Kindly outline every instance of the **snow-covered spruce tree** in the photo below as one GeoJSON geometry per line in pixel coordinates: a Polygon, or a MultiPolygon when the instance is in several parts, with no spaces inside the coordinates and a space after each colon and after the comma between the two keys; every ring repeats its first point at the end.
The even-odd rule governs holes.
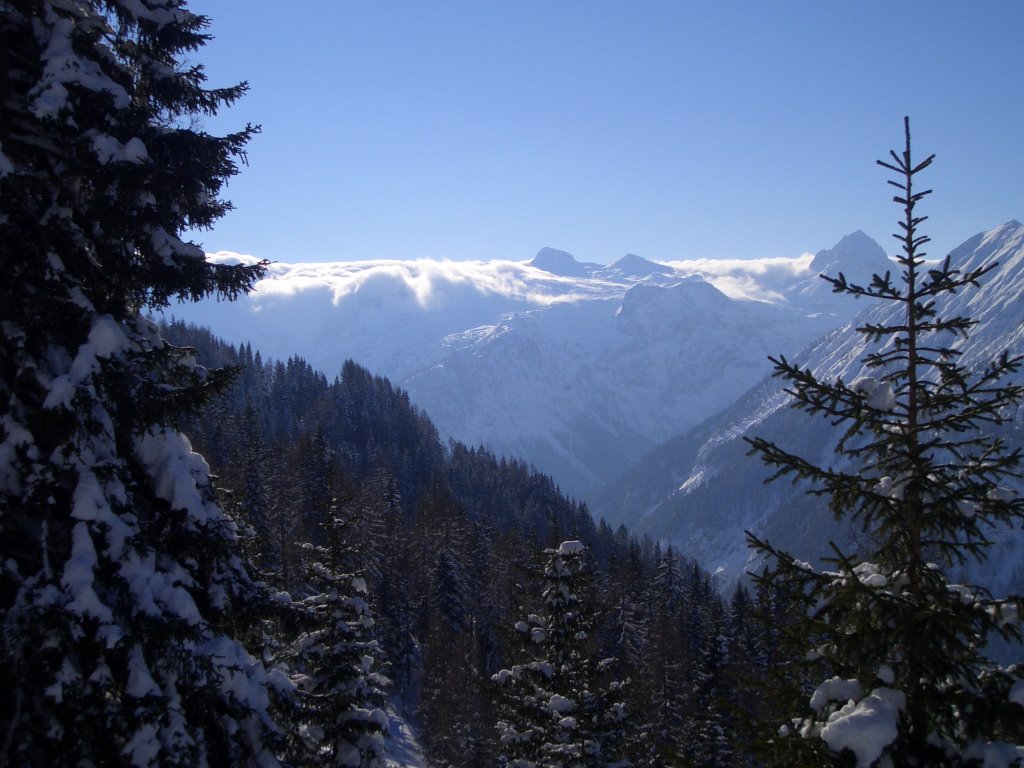
{"type": "Polygon", "coordinates": [[[687,657],[682,636],[681,614],[686,595],[685,577],[681,567],[681,559],[671,546],[659,557],[653,578],[645,591],[644,602],[647,607],[648,623],[643,651],[643,663],[638,667],[630,688],[635,713],[634,745],[635,763],[641,766],[657,766],[681,764],[683,751],[690,745],[685,736],[686,711],[693,686],[687,686],[688,670],[695,665],[687,657]]]}
{"type": "Polygon", "coordinates": [[[388,731],[387,717],[381,708],[388,680],[379,670],[379,652],[369,608],[366,583],[362,576],[343,570],[345,561],[351,558],[353,532],[346,530],[346,520],[340,516],[340,504],[335,500],[320,527],[324,545],[304,544],[303,572],[311,594],[301,601],[309,626],[288,651],[297,691],[296,727],[291,735],[293,747],[292,764],[313,766],[345,766],[349,768],[382,768],[385,764],[385,738],[388,731]]]}
{"type": "Polygon", "coordinates": [[[899,231],[901,282],[877,274],[867,286],[851,284],[842,274],[828,279],[836,291],[892,303],[894,311],[859,329],[871,346],[863,361],[869,374],[851,382],[822,380],[780,357],[775,372],[786,380],[797,407],[847,427],[837,446],[837,466],[820,467],[764,440],[753,440],[753,450],[777,470],[774,476],[810,479],[814,493],[828,495],[837,518],[850,517],[867,533],[862,551],[853,554],[835,546],[829,570],[821,570],[751,536],[752,545],[771,556],[773,566],[764,579],[803,601],[807,615],[796,628],[809,644],[804,673],[811,676],[813,691],[772,740],[772,752],[781,764],[1019,766],[1024,754],[1024,668],[1002,667],[986,656],[986,643],[993,638],[1020,639],[1021,598],[996,599],[978,585],[950,583],[950,567],[985,559],[988,531],[1024,518],[1024,500],[1007,490],[1022,456],[991,434],[1022,396],[1022,387],[1006,383],[1005,377],[1020,370],[1021,358],[1004,354],[981,370],[965,371],[950,341],[970,333],[970,318],[941,315],[942,295],[975,287],[986,270],[962,272],[949,262],[926,263],[917,205],[930,191],[918,191],[914,184],[933,159],[912,160],[909,123],[905,121],[906,148],[880,164],[895,174],[896,201],[904,209],[899,231]]]}
{"type": "Polygon", "coordinates": [[[200,120],[242,95],[245,86],[207,90],[202,68],[185,62],[204,43],[206,19],[192,14],[177,0],[5,0],[0,7],[0,309],[0,718],[0,765],[274,765],[270,745],[276,728],[268,712],[268,674],[236,638],[245,621],[243,607],[257,605],[263,590],[247,576],[234,527],[214,498],[206,463],[172,425],[181,411],[200,402],[223,378],[196,366],[188,351],[168,346],[142,313],[180,298],[235,297],[262,275],[263,266],[214,267],[198,247],[181,239],[187,229],[208,226],[230,207],[219,196],[254,129],[218,138],[196,128],[200,120]]]}
{"type": "Polygon", "coordinates": [[[482,677],[476,658],[475,618],[465,551],[451,539],[463,537],[460,533],[446,531],[429,567],[430,574],[420,682],[420,715],[423,733],[422,740],[434,765],[447,766],[485,764],[476,759],[484,747],[484,739],[493,736],[493,730],[483,727],[481,700],[482,677]]]}
{"type": "MultiPolygon", "coordinates": [[[[729,661],[729,650],[727,637],[722,632],[714,631],[707,636],[697,660],[692,702],[693,708],[688,748],[692,751],[695,764],[707,768],[716,768],[735,765],[736,761],[730,733],[732,729],[724,707],[728,698],[728,678],[726,672],[729,661]]],[[[721,619],[715,623],[721,625],[721,619]]]]}
{"type": "Polygon", "coordinates": [[[565,541],[556,549],[547,549],[542,596],[544,612],[517,623],[516,630],[522,636],[528,661],[497,672],[492,679],[500,688],[498,732],[501,764],[517,768],[570,768],[629,765],[622,755],[625,719],[621,682],[602,680],[613,660],[594,661],[587,645],[592,618],[585,611],[581,598],[586,586],[585,547],[578,541],[565,541]]]}

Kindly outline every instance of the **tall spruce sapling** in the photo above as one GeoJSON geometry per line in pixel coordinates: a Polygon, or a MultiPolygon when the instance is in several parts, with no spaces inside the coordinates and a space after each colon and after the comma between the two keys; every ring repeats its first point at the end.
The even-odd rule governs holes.
{"type": "Polygon", "coordinates": [[[643,599],[646,610],[644,633],[637,655],[638,661],[630,688],[633,700],[634,726],[631,736],[638,766],[670,765],[682,760],[681,756],[692,744],[686,736],[689,710],[695,687],[688,683],[695,666],[689,658],[683,636],[687,586],[678,553],[670,546],[657,557],[654,575],[647,586],[643,599]]]}
{"type": "Polygon", "coordinates": [[[782,764],[897,765],[1018,765],[1024,742],[1024,667],[1002,667],[986,655],[986,644],[994,637],[1019,642],[1021,597],[997,599],[981,586],[950,582],[950,568],[984,560],[991,530],[1024,518],[1024,499],[1006,487],[1017,480],[1022,450],[1009,448],[993,431],[1007,420],[1024,390],[1006,379],[1019,372],[1022,358],[1005,353],[981,370],[965,370],[952,341],[967,336],[974,321],[966,317],[942,315],[942,296],[975,288],[991,266],[964,272],[946,260],[926,263],[917,205],[931,190],[918,191],[914,184],[933,159],[912,160],[909,120],[905,120],[905,149],[878,163],[893,173],[903,217],[898,226],[900,280],[877,274],[867,286],[850,283],[843,274],[827,279],[836,291],[889,303],[893,309],[858,328],[872,350],[862,359],[867,373],[851,382],[825,381],[781,357],[772,361],[800,410],[822,415],[845,428],[837,444],[837,465],[825,468],[762,439],[751,440],[752,451],[776,469],[773,476],[812,481],[814,494],[828,496],[836,518],[851,518],[867,535],[861,552],[846,551],[833,544],[828,570],[819,569],[749,534],[751,546],[770,556],[771,567],[761,580],[799,600],[807,611],[790,633],[806,643],[801,675],[810,684],[791,695],[795,708],[772,740],[768,752],[782,764]]]}
{"type": "Polygon", "coordinates": [[[0,765],[274,765],[278,730],[268,709],[269,675],[237,637],[266,593],[249,577],[233,523],[215,499],[207,465],[174,427],[183,410],[198,404],[225,379],[196,365],[190,351],[167,345],[145,313],[179,299],[235,298],[263,274],[265,265],[216,266],[207,262],[201,248],[183,238],[190,229],[208,227],[231,207],[220,195],[225,182],[236,173],[254,127],[225,136],[210,135],[196,126],[244,93],[246,85],[209,89],[202,68],[187,61],[206,41],[207,18],[189,12],[182,0],[14,0],[0,14],[0,244],[0,480],[0,765]]]}
{"type": "Polygon", "coordinates": [[[597,660],[590,646],[590,631],[594,623],[583,599],[589,577],[584,559],[586,548],[578,541],[566,541],[556,548],[547,549],[543,576],[542,611],[516,623],[516,630],[522,639],[526,660],[494,675],[491,680],[497,685],[499,718],[497,723],[500,764],[512,768],[571,768],[626,767],[631,763],[623,756],[626,714],[622,699],[624,683],[607,679],[613,659],[597,660]]]}
{"type": "Polygon", "coordinates": [[[299,603],[305,629],[286,651],[296,689],[294,717],[287,734],[291,745],[290,764],[298,766],[345,766],[349,768],[384,768],[388,718],[382,709],[389,681],[381,671],[380,653],[368,600],[367,584],[362,574],[349,570],[361,532],[351,530],[338,499],[334,499],[319,526],[321,545],[306,543],[301,546],[305,596],[299,603]]]}

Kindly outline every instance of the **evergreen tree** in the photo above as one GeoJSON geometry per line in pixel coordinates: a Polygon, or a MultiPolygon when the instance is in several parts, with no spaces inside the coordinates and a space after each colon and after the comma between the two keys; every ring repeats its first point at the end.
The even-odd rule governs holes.
{"type": "Polygon", "coordinates": [[[331,765],[352,768],[382,768],[385,764],[385,738],[388,732],[388,720],[381,708],[389,681],[379,670],[379,649],[373,631],[374,621],[370,614],[366,583],[362,576],[342,570],[349,555],[351,535],[339,514],[338,505],[334,504],[328,517],[321,525],[324,546],[304,545],[304,571],[311,594],[301,602],[309,629],[301,634],[288,652],[299,697],[293,732],[293,763],[312,766],[331,765]]]}
{"type": "Polygon", "coordinates": [[[1020,765],[1024,735],[1024,668],[1000,666],[986,656],[986,643],[995,637],[1020,640],[1021,598],[996,599],[980,586],[951,583],[948,568],[985,558],[988,530],[1024,517],[1024,500],[1004,486],[1014,478],[1022,455],[990,434],[1022,396],[1022,387],[1006,383],[1005,377],[1020,370],[1021,358],[1004,354],[981,370],[966,371],[951,340],[969,334],[970,318],[941,315],[942,296],[978,285],[987,269],[960,272],[948,259],[934,266],[926,265],[917,206],[930,191],[919,191],[914,183],[934,158],[912,159],[909,122],[905,122],[905,149],[878,163],[895,174],[896,200],[904,212],[899,231],[901,283],[877,274],[867,286],[850,283],[842,274],[828,279],[836,291],[874,299],[895,309],[879,308],[859,330],[870,346],[864,362],[868,374],[848,383],[825,381],[783,359],[776,360],[776,373],[787,381],[797,407],[844,425],[836,467],[821,467],[764,440],[753,440],[753,449],[781,475],[812,480],[815,493],[828,495],[837,518],[852,517],[868,534],[860,554],[834,548],[829,571],[816,568],[753,536],[751,544],[772,556],[773,568],[763,578],[807,609],[795,632],[808,645],[804,670],[813,678],[814,691],[794,692],[792,718],[772,741],[775,757],[785,764],[898,765],[1020,765]]]}
{"type": "Polygon", "coordinates": [[[645,718],[638,731],[635,749],[638,765],[663,766],[681,764],[683,751],[688,745],[685,728],[690,687],[687,683],[688,670],[692,672],[693,660],[688,657],[681,637],[680,620],[685,600],[685,584],[680,557],[671,546],[660,555],[654,577],[645,595],[649,616],[646,644],[643,649],[644,661],[631,688],[639,717],[645,718]]]}
{"type": "Polygon", "coordinates": [[[483,758],[493,741],[493,732],[483,724],[483,676],[479,668],[477,629],[479,611],[473,598],[469,573],[474,561],[470,526],[462,511],[438,476],[421,500],[418,512],[430,532],[427,537],[430,554],[423,630],[423,656],[421,674],[421,713],[424,741],[434,762],[439,766],[471,766],[487,763],[483,758]]]}
{"type": "Polygon", "coordinates": [[[692,751],[694,764],[703,768],[723,768],[733,765],[734,756],[731,735],[725,705],[728,696],[726,671],[729,650],[726,636],[717,630],[719,626],[717,621],[713,631],[706,636],[704,645],[697,660],[693,701],[693,720],[687,746],[687,751],[692,751]]]}
{"type": "Polygon", "coordinates": [[[749,737],[751,733],[750,724],[763,716],[763,700],[759,692],[766,682],[767,663],[764,636],[757,622],[756,615],[757,608],[746,587],[741,584],[735,590],[730,600],[727,625],[728,653],[725,668],[725,681],[726,713],[730,729],[729,738],[730,744],[735,753],[730,763],[738,768],[758,765],[750,751],[749,737]]]}
{"type": "Polygon", "coordinates": [[[276,538],[273,534],[275,527],[271,509],[270,488],[274,471],[270,466],[268,450],[263,437],[262,428],[251,402],[246,400],[237,429],[237,445],[231,465],[234,470],[231,480],[225,479],[236,491],[234,495],[239,524],[244,524],[249,530],[245,541],[250,558],[259,571],[270,574],[280,573],[282,569],[282,555],[280,546],[275,545],[276,538]]]}
{"type": "Polygon", "coordinates": [[[522,768],[574,768],[596,766],[628,765],[619,752],[623,738],[625,713],[620,682],[601,680],[610,660],[596,662],[587,648],[592,620],[580,598],[585,593],[587,575],[583,560],[585,548],[579,541],[566,541],[556,549],[547,549],[542,596],[543,611],[517,623],[516,629],[523,638],[529,660],[500,671],[492,678],[502,689],[502,710],[498,725],[502,764],[522,768]]]}
{"type": "Polygon", "coordinates": [[[180,239],[184,231],[208,226],[230,207],[220,196],[255,128],[218,138],[190,126],[241,96],[246,86],[207,90],[202,67],[185,62],[206,40],[206,20],[174,1],[11,0],[0,13],[0,261],[6,270],[0,291],[0,638],[0,763],[19,765],[272,765],[276,727],[268,712],[268,675],[234,634],[247,620],[243,608],[259,608],[263,594],[246,572],[233,523],[216,502],[206,463],[172,425],[224,379],[196,365],[189,351],[169,346],[142,313],[176,299],[233,298],[262,275],[264,266],[211,266],[198,246],[180,239]]]}

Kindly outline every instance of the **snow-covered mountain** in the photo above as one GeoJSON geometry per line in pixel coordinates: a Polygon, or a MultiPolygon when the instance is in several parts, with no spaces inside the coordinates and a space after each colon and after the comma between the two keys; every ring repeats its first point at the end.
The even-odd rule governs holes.
{"type": "Polygon", "coordinates": [[[422,405],[442,429],[466,441],[490,443],[499,452],[528,458],[559,481],[565,489],[578,492],[618,472],[655,445],[725,407],[767,370],[766,355],[779,344],[798,347],[836,322],[832,315],[809,316],[791,308],[730,299],[707,282],[688,278],[667,285],[639,282],[613,298],[570,303],[505,316],[499,322],[446,338],[447,356],[403,381],[414,401],[422,405]]]}
{"type": "MultiPolygon", "coordinates": [[[[841,261],[849,274],[862,278],[890,266],[881,248],[860,232],[815,255],[757,260],[701,260],[658,263],[630,254],[607,266],[580,262],[567,252],[544,248],[530,261],[372,261],[323,264],[274,264],[253,293],[236,303],[205,302],[176,308],[174,316],[208,326],[227,341],[248,343],[279,360],[297,354],[331,376],[348,357],[401,385],[447,436],[529,460],[575,495],[616,475],[657,444],[697,424],[728,405],[769,370],[768,353],[800,347],[851,317],[854,309],[817,288],[817,264],[841,261]]],[[[216,254],[216,260],[246,259],[232,254],[216,254]]]]}
{"type": "MultiPolygon", "coordinates": [[[[818,463],[833,464],[837,432],[827,421],[787,407],[789,399],[776,379],[766,378],[717,416],[662,445],[595,497],[591,506],[613,523],[625,522],[631,529],[673,543],[730,584],[745,568],[758,566],[745,544],[744,530],[750,530],[808,560],[827,552],[827,540],[855,536],[853,529],[839,530],[823,500],[806,495],[804,487],[780,481],[764,486],[768,472],[757,458],[750,456],[743,436],[761,436],[818,463]]],[[[981,367],[1005,350],[1024,354],[1024,225],[1014,221],[972,238],[950,253],[952,263],[966,269],[999,262],[977,290],[966,290],[945,298],[939,306],[941,316],[966,315],[978,321],[967,340],[957,340],[964,365],[981,367]]],[[[792,347],[779,346],[776,350],[823,378],[849,381],[861,375],[866,343],[853,328],[865,322],[880,322],[894,312],[894,307],[868,304],[852,323],[832,331],[794,356],[792,347]]],[[[983,578],[995,591],[1024,588],[1024,538],[1019,531],[1001,531],[983,578]]],[[[1024,407],[1007,434],[1016,445],[1024,445],[1024,407]]]]}

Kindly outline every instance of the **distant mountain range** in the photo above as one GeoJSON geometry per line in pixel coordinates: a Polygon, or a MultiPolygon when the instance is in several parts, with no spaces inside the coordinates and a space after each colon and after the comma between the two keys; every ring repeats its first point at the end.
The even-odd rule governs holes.
{"type": "MultiPolygon", "coordinates": [[[[855,541],[856,530],[838,528],[823,500],[806,495],[806,488],[783,481],[763,485],[768,472],[756,458],[750,457],[743,436],[762,436],[815,462],[833,465],[837,431],[828,421],[792,409],[779,381],[766,377],[723,412],[655,449],[624,475],[593,495],[593,511],[614,523],[625,522],[632,531],[670,542],[717,574],[725,587],[746,570],[760,565],[745,544],[744,530],[750,530],[807,560],[827,553],[827,540],[855,541]]],[[[969,239],[950,254],[953,265],[969,269],[998,262],[977,290],[965,290],[946,298],[936,307],[942,316],[967,315],[978,321],[968,339],[956,340],[964,365],[982,367],[1005,350],[1024,354],[1024,226],[1014,221],[969,239]]],[[[779,345],[776,350],[825,379],[853,380],[861,374],[866,345],[855,326],[889,319],[894,307],[861,304],[862,312],[850,323],[829,333],[795,355],[795,348],[779,345]]],[[[1024,537],[1018,529],[992,532],[997,543],[985,568],[971,576],[999,593],[1024,589],[1024,537]]],[[[1006,432],[1011,445],[1024,446],[1024,406],[1006,432]]],[[[833,274],[838,270],[822,261],[820,267],[833,274]]]]}
{"type": "MultiPolygon", "coordinates": [[[[298,354],[331,376],[350,358],[403,387],[445,435],[528,460],[556,479],[564,491],[580,496],[620,474],[651,449],[724,409],[769,371],[768,354],[800,348],[850,318],[859,307],[832,294],[817,274],[841,270],[860,280],[892,266],[881,247],[859,231],[819,254],[756,260],[698,260],[658,263],[630,254],[607,266],[580,262],[567,252],[544,247],[531,261],[373,261],[321,264],[274,264],[252,294],[235,303],[206,302],[175,308],[175,317],[207,326],[229,342],[246,343],[276,359],[298,354]]],[[[215,254],[215,260],[248,259],[232,254],[215,254]]]]}
{"type": "MultiPolygon", "coordinates": [[[[859,282],[894,267],[879,245],[859,231],[818,254],[751,261],[702,260],[656,263],[631,254],[607,266],[580,262],[565,252],[545,247],[529,262],[372,261],[324,264],[275,264],[250,296],[235,304],[208,302],[176,308],[175,316],[206,326],[230,342],[247,342],[275,359],[298,354],[331,376],[348,357],[401,385],[447,436],[531,461],[569,493],[584,497],[596,515],[674,545],[716,573],[725,588],[755,563],[745,546],[744,530],[750,530],[808,559],[823,552],[828,538],[851,539],[857,532],[838,529],[824,503],[785,481],[764,486],[765,468],[748,454],[743,435],[763,436],[818,462],[831,463],[836,434],[828,422],[787,408],[787,397],[770,374],[769,354],[783,354],[829,378],[858,376],[866,345],[853,328],[887,310],[834,293],[817,275],[842,273],[859,282]]],[[[1013,221],[965,241],[950,257],[964,267],[1000,262],[979,290],[957,293],[943,310],[971,315],[979,323],[963,346],[964,361],[980,365],[1005,350],[1024,352],[1024,225],[1013,221]]],[[[985,580],[994,590],[1024,589],[1024,539],[1019,532],[1001,531],[985,580]]],[[[1024,412],[1019,412],[1009,438],[1024,446],[1024,412]]],[[[216,254],[216,260],[247,259],[231,254],[216,254]]]]}

